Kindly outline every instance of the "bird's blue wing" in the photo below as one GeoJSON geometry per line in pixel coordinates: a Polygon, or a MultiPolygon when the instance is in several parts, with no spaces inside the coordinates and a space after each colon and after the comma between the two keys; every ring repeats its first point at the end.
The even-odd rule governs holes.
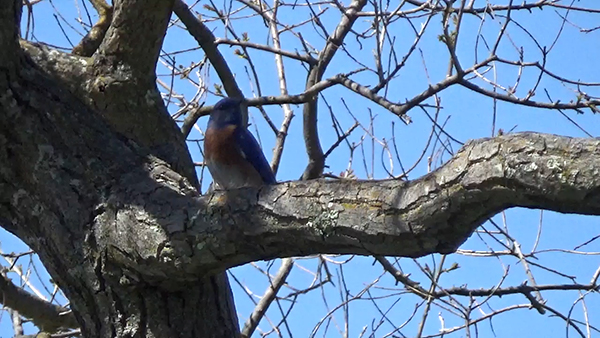
{"type": "Polygon", "coordinates": [[[258,171],[265,184],[276,184],[276,178],[258,143],[252,134],[245,128],[238,127],[237,130],[236,137],[240,151],[241,150],[243,157],[258,171]]]}

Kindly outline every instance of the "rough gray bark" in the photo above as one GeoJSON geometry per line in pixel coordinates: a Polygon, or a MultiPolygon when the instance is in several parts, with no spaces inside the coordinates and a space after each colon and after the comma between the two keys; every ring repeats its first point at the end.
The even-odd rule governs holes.
{"type": "Polygon", "coordinates": [[[450,161],[433,173],[411,182],[393,180],[375,181],[342,180],[338,181],[315,180],[307,182],[288,182],[256,191],[251,189],[222,193],[196,198],[177,190],[177,179],[172,180],[171,187],[153,188],[161,177],[168,177],[165,167],[154,167],[149,173],[150,178],[137,177],[120,185],[132,188],[126,195],[133,199],[145,202],[144,210],[123,205],[112,205],[96,218],[96,226],[114,247],[109,249],[120,261],[150,278],[160,280],[162,275],[183,279],[258,260],[325,253],[420,257],[432,253],[450,253],[460,246],[480,224],[497,213],[511,207],[538,208],[568,213],[600,214],[600,140],[571,138],[545,134],[523,133],[473,141],[464,146],[450,161]],[[119,222],[114,219],[132,220],[135,216],[147,223],[142,232],[129,222],[119,222]],[[135,240],[140,233],[144,234],[144,242],[135,240]]]}
{"type": "MultiPolygon", "coordinates": [[[[14,284],[11,280],[4,276],[0,276],[0,291],[2,295],[2,305],[11,309],[20,309],[20,313],[16,315],[17,317],[20,315],[32,319],[34,324],[41,329],[52,332],[59,327],[75,328],[80,327],[73,314],[63,307],[42,301],[21,287],[14,284]]],[[[15,332],[16,335],[23,334],[15,332]]]]}
{"type": "Polygon", "coordinates": [[[155,64],[171,10],[171,1],[115,1],[113,23],[99,49],[92,58],[74,57],[23,42],[20,49],[16,32],[16,1],[5,1],[0,8],[0,184],[0,225],[19,237],[37,252],[47,269],[68,297],[85,337],[233,337],[240,331],[226,275],[198,276],[171,285],[171,289],[158,288],[134,272],[130,272],[109,256],[107,249],[110,245],[95,227],[96,219],[105,213],[107,204],[125,205],[134,202],[126,196],[128,188],[117,183],[132,173],[143,174],[146,169],[159,164],[173,169],[187,194],[195,195],[197,183],[193,166],[181,134],[167,113],[155,85],[155,64]],[[127,20],[134,13],[137,20],[127,20]]]}
{"type": "Polygon", "coordinates": [[[179,131],[169,117],[155,87],[153,62],[137,62],[148,55],[156,57],[171,8],[168,0],[115,2],[114,19],[119,24],[108,30],[106,39],[92,58],[79,58],[25,43],[21,49],[16,39],[16,9],[5,5],[0,11],[0,225],[32,246],[69,299],[85,337],[234,337],[239,330],[224,269],[256,260],[321,253],[351,253],[418,257],[434,252],[448,253],[458,247],[485,219],[506,208],[519,206],[585,214],[600,214],[600,140],[570,138],[532,133],[507,135],[468,143],[451,161],[433,173],[415,181],[331,181],[289,182],[257,191],[249,189],[198,197],[193,167],[179,131]],[[155,31],[137,35],[122,16],[129,10],[142,12],[155,31]]]}

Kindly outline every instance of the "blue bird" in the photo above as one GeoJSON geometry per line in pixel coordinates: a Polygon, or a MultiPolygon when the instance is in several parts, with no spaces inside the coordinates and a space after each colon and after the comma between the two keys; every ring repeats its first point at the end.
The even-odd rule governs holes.
{"type": "Polygon", "coordinates": [[[221,188],[226,190],[247,187],[259,187],[263,185],[276,183],[275,176],[254,136],[242,124],[241,104],[244,99],[224,98],[217,103],[211,112],[204,140],[205,162],[214,180],[221,188]]]}

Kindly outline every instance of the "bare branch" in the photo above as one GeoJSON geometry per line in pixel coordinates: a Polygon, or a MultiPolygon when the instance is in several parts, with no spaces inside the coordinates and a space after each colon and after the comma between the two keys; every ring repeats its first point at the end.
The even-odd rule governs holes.
{"type": "Polygon", "coordinates": [[[189,33],[193,36],[205,53],[220,78],[225,90],[230,97],[244,97],[243,93],[239,88],[231,71],[227,63],[217,48],[216,38],[208,28],[199,20],[194,16],[187,5],[181,0],[175,0],[173,11],[187,28],[189,33]]]}
{"type": "Polygon", "coordinates": [[[23,329],[22,320],[17,310],[9,309],[9,313],[12,318],[13,326],[13,331],[16,337],[23,334],[23,329]]]}
{"type": "Polygon", "coordinates": [[[465,79],[459,79],[458,83],[467,88],[484,95],[504,101],[521,105],[539,108],[550,109],[562,109],[566,110],[568,109],[573,110],[586,108],[595,113],[599,113],[600,111],[597,107],[600,106],[600,100],[586,99],[582,99],[574,102],[562,103],[560,101],[554,102],[544,102],[534,101],[527,98],[521,99],[511,95],[505,95],[485,89],[465,79]]]}
{"type": "MultiPolygon", "coordinates": [[[[294,95],[290,95],[270,96],[254,98],[247,98],[245,103],[249,106],[257,106],[279,104],[283,105],[292,103],[293,104],[300,104],[308,102],[322,91],[339,83],[342,82],[336,79],[340,76],[339,75],[334,78],[320,81],[300,94],[294,95]]],[[[200,117],[208,115],[212,109],[212,106],[203,106],[191,112],[186,118],[181,129],[183,134],[187,137],[192,127],[200,117]]],[[[387,104],[392,107],[394,105],[384,99],[383,104],[387,104]]],[[[290,118],[291,115],[286,115],[290,118]]]]}
{"type": "MultiPolygon", "coordinates": [[[[417,105],[421,101],[413,100],[414,103],[406,104],[395,104],[377,94],[372,90],[342,75],[339,75],[329,80],[341,84],[347,88],[360,95],[371,100],[387,109],[399,117],[406,124],[412,123],[410,117],[406,114],[408,110],[417,105]]],[[[446,87],[440,86],[441,89],[446,87]]],[[[435,91],[431,91],[433,94],[435,91]]],[[[427,95],[432,95],[428,93],[427,95]]]]}
{"type": "MultiPolygon", "coordinates": [[[[271,164],[275,174],[278,171],[288,133],[294,114],[288,103],[282,106],[284,114],[284,119],[278,132],[275,146],[273,159],[271,164]]],[[[275,53],[275,60],[277,68],[279,81],[280,93],[283,95],[288,95],[288,88],[286,74],[284,64],[281,55],[275,53]]],[[[279,0],[275,0],[274,11],[269,21],[272,38],[275,48],[279,49],[281,48],[280,37],[277,27],[277,12],[279,0]]]]}
{"type": "MultiPolygon", "coordinates": [[[[334,33],[329,37],[325,47],[320,55],[316,66],[312,67],[309,73],[305,87],[307,90],[320,82],[329,63],[330,63],[338,49],[342,47],[343,41],[358,17],[357,15],[368,2],[365,0],[353,0],[348,9],[343,9],[343,16],[334,33]]],[[[303,179],[313,179],[319,177],[322,173],[324,166],[325,159],[318,135],[317,120],[317,97],[315,96],[304,104],[303,113],[303,130],[305,145],[309,160],[309,162],[303,174],[303,179]]]]}
{"type": "Polygon", "coordinates": [[[292,52],[280,49],[279,47],[273,47],[266,45],[251,42],[247,41],[237,41],[228,39],[220,38],[215,38],[214,43],[218,45],[222,44],[234,46],[243,46],[265,51],[266,51],[293,59],[305,62],[309,64],[316,64],[317,60],[309,55],[303,55],[297,52],[292,52]]]}
{"type": "Polygon", "coordinates": [[[294,260],[291,258],[286,258],[281,261],[281,266],[276,276],[271,280],[268,288],[257,305],[245,324],[241,334],[242,338],[251,337],[260,321],[275,298],[281,287],[285,282],[294,265],[294,260]]]}
{"type": "Polygon", "coordinates": [[[60,327],[67,328],[78,328],[79,326],[73,314],[70,310],[60,306],[52,304],[44,300],[34,296],[23,289],[15,285],[7,278],[3,275],[0,275],[0,292],[2,292],[1,300],[3,305],[17,311],[22,315],[32,320],[36,326],[45,331],[54,332],[60,327]]]}
{"type": "MultiPolygon", "coordinates": [[[[542,0],[532,3],[523,3],[519,5],[497,5],[489,4],[484,7],[473,8],[472,6],[460,7],[450,7],[448,10],[445,6],[439,5],[435,5],[430,1],[425,2],[412,0],[405,1],[416,7],[406,11],[401,11],[397,10],[392,12],[385,12],[381,13],[371,12],[362,12],[358,14],[361,16],[373,16],[377,15],[394,16],[403,16],[427,9],[433,12],[443,12],[447,10],[451,13],[457,13],[462,10],[464,13],[473,14],[484,14],[492,12],[512,11],[525,10],[530,11],[537,8],[540,9],[546,6],[550,6],[562,8],[574,8],[571,6],[566,6],[558,4],[554,4],[552,0],[542,0]]],[[[451,4],[454,2],[448,2],[451,4]]]]}

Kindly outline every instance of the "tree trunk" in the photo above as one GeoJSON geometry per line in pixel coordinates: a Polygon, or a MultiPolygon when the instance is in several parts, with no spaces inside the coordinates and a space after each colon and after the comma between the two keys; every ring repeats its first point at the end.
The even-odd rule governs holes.
{"type": "MultiPolygon", "coordinates": [[[[132,163],[138,149],[132,144],[126,147],[127,140],[116,141],[118,137],[87,107],[58,82],[44,75],[30,65],[24,64],[20,70],[2,70],[2,92],[0,122],[0,162],[12,164],[3,168],[0,190],[2,194],[0,212],[3,217],[0,222],[4,227],[23,240],[38,253],[45,266],[69,299],[86,337],[233,337],[239,331],[230,289],[224,272],[214,277],[199,278],[161,288],[117,264],[106,252],[111,243],[97,243],[99,237],[95,236],[95,217],[102,213],[111,197],[111,191],[127,190],[117,182],[132,163]],[[110,160],[101,157],[101,151],[88,147],[89,133],[104,140],[99,146],[111,148],[116,158],[110,160]],[[18,77],[9,76],[10,71],[18,77]]],[[[194,193],[190,185],[188,193],[194,193]]]]}
{"type": "MultiPolygon", "coordinates": [[[[114,205],[144,208],[144,201],[131,201],[125,180],[131,172],[147,176],[143,169],[155,166],[169,166],[181,173],[179,180],[187,195],[197,195],[195,171],[180,132],[166,111],[155,85],[154,64],[146,65],[145,75],[141,70],[123,67],[123,61],[108,52],[93,59],[78,58],[52,51],[44,47],[23,43],[24,51],[19,47],[16,31],[19,13],[18,2],[4,1],[0,13],[0,64],[0,176],[0,225],[20,238],[38,253],[45,266],[69,299],[85,337],[235,337],[239,331],[236,313],[226,274],[222,272],[211,277],[195,276],[172,282],[168,286],[158,285],[122,265],[109,251],[111,245],[102,234],[96,220],[114,205]]],[[[157,30],[163,33],[171,10],[169,1],[154,1],[162,10],[157,30]]],[[[109,219],[116,223],[128,223],[134,236],[144,224],[132,219],[121,219],[116,211],[109,219]]]]}

